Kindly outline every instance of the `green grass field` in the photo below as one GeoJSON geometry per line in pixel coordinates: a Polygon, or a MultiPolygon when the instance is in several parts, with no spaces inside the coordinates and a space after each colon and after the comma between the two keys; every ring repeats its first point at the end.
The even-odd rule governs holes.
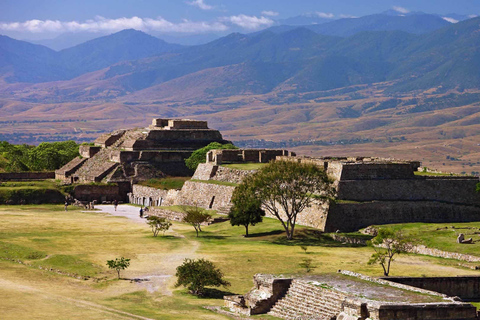
{"type": "MultiPolygon", "coordinates": [[[[45,205],[38,206],[27,205],[23,206],[0,206],[0,310],[2,319],[117,319],[146,317],[152,319],[227,319],[226,317],[207,310],[201,306],[223,306],[221,295],[246,293],[252,286],[252,278],[255,273],[305,274],[299,263],[305,257],[313,259],[315,267],[313,273],[335,272],[340,268],[377,276],[382,276],[381,267],[366,265],[373,249],[343,245],[309,228],[297,227],[297,239],[290,242],[285,240],[283,231],[278,221],[271,219],[250,228],[251,237],[243,237],[244,227],[231,227],[228,221],[203,228],[204,232],[197,238],[192,226],[176,222],[164,236],[153,237],[148,226],[127,219],[93,211],[85,212],[73,208],[67,212],[63,211],[63,206],[45,205]],[[187,294],[184,288],[175,288],[175,269],[186,258],[205,258],[213,261],[224,273],[231,286],[219,289],[215,298],[198,298],[187,294]],[[117,280],[115,271],[107,269],[106,261],[121,256],[131,259],[131,266],[121,274],[123,280],[117,280]],[[153,276],[156,280],[137,282],[128,280],[138,278],[144,279],[153,276]],[[301,245],[308,246],[307,253],[300,249],[301,245]]],[[[398,256],[392,267],[392,275],[401,276],[476,274],[473,270],[461,267],[449,260],[411,255],[398,256]]],[[[272,318],[265,316],[255,316],[262,319],[272,318]]]]}
{"type": "Polygon", "coordinates": [[[421,223],[397,224],[385,226],[394,230],[402,230],[403,234],[412,239],[415,243],[422,244],[428,247],[447,251],[480,256],[480,222],[471,222],[467,223],[437,223],[433,224],[421,223]],[[464,234],[466,238],[472,238],[475,242],[471,244],[458,244],[456,240],[460,233],[464,234]]]}

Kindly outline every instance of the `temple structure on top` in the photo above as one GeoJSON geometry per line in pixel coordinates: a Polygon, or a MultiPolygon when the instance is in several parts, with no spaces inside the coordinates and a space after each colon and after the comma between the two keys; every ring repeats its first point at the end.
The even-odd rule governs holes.
{"type": "Polygon", "coordinates": [[[209,129],[206,121],[202,121],[183,119],[153,119],[152,124],[146,128],[138,128],[126,130],[118,130],[111,133],[102,135],[94,141],[94,145],[81,145],[80,150],[80,156],[71,161],[63,167],[56,171],[56,179],[73,182],[126,182],[130,183],[166,175],[178,176],[189,175],[193,173],[185,165],[184,160],[190,156],[192,152],[213,142],[228,143],[218,130],[209,129]]]}

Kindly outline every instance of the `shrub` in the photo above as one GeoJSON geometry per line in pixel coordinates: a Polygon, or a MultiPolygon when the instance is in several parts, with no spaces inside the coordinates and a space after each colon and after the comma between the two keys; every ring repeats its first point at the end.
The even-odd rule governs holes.
{"type": "Polygon", "coordinates": [[[177,281],[175,285],[177,287],[182,286],[187,287],[190,293],[197,295],[205,295],[205,286],[212,286],[216,287],[223,286],[225,287],[230,285],[229,281],[224,280],[224,276],[220,269],[219,269],[210,261],[203,259],[185,259],[182,265],[178,266],[176,270],[177,281]]]}

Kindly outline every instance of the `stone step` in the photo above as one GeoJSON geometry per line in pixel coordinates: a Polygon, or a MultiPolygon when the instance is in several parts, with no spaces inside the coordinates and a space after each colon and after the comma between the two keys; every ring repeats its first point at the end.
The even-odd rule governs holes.
{"type": "Polygon", "coordinates": [[[303,281],[294,280],[285,297],[277,301],[269,313],[274,316],[289,320],[310,319],[329,320],[334,319],[337,314],[341,312],[343,302],[346,297],[345,295],[335,291],[317,286],[303,281]]]}

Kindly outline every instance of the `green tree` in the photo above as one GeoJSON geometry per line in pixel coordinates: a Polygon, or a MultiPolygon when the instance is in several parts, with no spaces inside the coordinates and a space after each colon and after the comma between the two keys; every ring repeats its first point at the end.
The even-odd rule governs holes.
{"type": "Polygon", "coordinates": [[[79,155],[79,146],[76,142],[72,141],[55,142],[51,143],[44,142],[37,146],[21,145],[13,145],[4,141],[0,143],[0,156],[8,162],[2,166],[7,172],[28,171],[32,171],[55,170],[64,165],[79,155]]]}
{"type": "Polygon", "coordinates": [[[117,271],[118,279],[120,279],[120,271],[128,268],[130,264],[130,259],[127,259],[123,257],[119,258],[114,259],[116,260],[109,260],[108,259],[107,264],[110,269],[114,269],[117,271]]]}
{"type": "Polygon", "coordinates": [[[151,215],[147,217],[147,224],[151,227],[153,234],[154,237],[157,237],[158,233],[162,230],[163,234],[169,229],[172,224],[171,222],[162,217],[160,217],[151,215]]]}
{"type": "Polygon", "coordinates": [[[316,165],[312,164],[307,164],[290,161],[278,161],[270,163],[253,174],[250,179],[245,180],[246,187],[252,198],[258,199],[261,203],[263,208],[280,221],[286,232],[287,239],[293,239],[297,216],[306,208],[313,204],[330,200],[333,194],[332,181],[323,169],[316,165]]]}
{"type": "Polygon", "coordinates": [[[384,276],[389,276],[391,264],[394,260],[394,256],[405,252],[411,245],[412,240],[407,238],[399,231],[395,232],[390,229],[383,228],[378,231],[377,236],[372,239],[369,243],[373,248],[375,252],[371,257],[367,264],[380,264],[382,267],[384,272],[384,276]]]}
{"type": "Polygon", "coordinates": [[[219,149],[238,149],[237,147],[230,143],[226,144],[221,144],[217,142],[213,142],[208,145],[193,152],[191,156],[189,158],[185,159],[185,163],[188,168],[192,170],[196,170],[196,169],[200,163],[205,163],[206,161],[206,155],[210,150],[219,149]]]}
{"type": "Polygon", "coordinates": [[[204,259],[185,259],[182,265],[177,267],[176,272],[177,281],[175,285],[177,287],[182,286],[187,287],[190,293],[197,295],[205,295],[205,286],[212,286],[216,287],[223,286],[225,287],[230,285],[230,283],[224,279],[224,276],[221,270],[216,267],[212,262],[204,259]]]}
{"type": "Polygon", "coordinates": [[[245,226],[245,236],[248,237],[248,229],[249,225],[255,226],[255,224],[262,222],[265,215],[265,211],[261,207],[262,204],[260,200],[254,197],[254,190],[249,190],[249,188],[252,184],[248,182],[251,178],[250,176],[245,178],[244,182],[235,189],[232,196],[232,201],[233,205],[228,215],[232,226],[245,226]]]}
{"type": "Polygon", "coordinates": [[[184,207],[182,208],[183,210],[186,214],[183,219],[183,222],[191,224],[195,229],[197,238],[200,231],[201,233],[201,224],[210,220],[212,216],[203,209],[196,206],[194,207],[184,207]]]}

